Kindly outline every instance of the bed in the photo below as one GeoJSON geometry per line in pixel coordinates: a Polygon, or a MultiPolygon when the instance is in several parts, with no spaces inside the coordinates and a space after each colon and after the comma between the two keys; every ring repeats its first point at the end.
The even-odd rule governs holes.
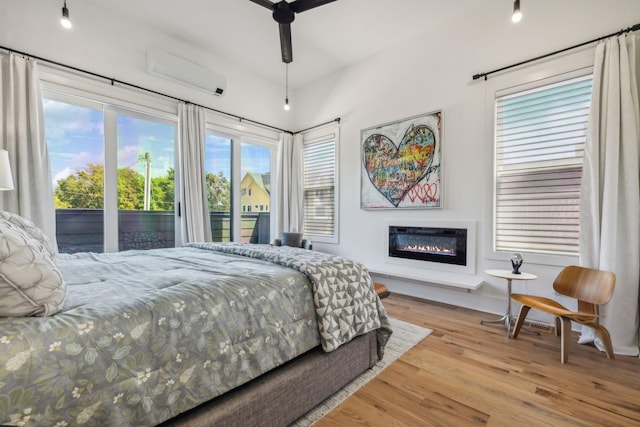
{"type": "MultiPolygon", "coordinates": [[[[50,255],[62,281],[65,298],[33,316],[0,318],[0,425],[66,426],[81,425],[116,426],[191,425],[288,425],[382,357],[385,343],[391,333],[386,315],[365,268],[354,261],[316,251],[267,245],[200,243],[178,248],[99,254],[90,253],[50,255]]],[[[4,224],[0,229],[2,242],[10,242],[4,224]]],[[[0,258],[6,261],[6,247],[1,247],[0,258]]],[[[46,240],[38,250],[46,254],[46,240]]]]}

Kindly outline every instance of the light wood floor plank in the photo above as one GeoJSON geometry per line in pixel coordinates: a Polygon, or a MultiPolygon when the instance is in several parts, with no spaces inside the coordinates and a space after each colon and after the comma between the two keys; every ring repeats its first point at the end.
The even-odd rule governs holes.
{"type": "Polygon", "coordinates": [[[501,426],[640,426],[640,362],[639,358],[618,356],[611,361],[594,347],[577,344],[577,335],[571,338],[568,365],[560,364],[560,340],[552,334],[543,333],[539,336],[523,331],[516,340],[508,338],[500,325],[479,325],[480,319],[491,319],[492,315],[462,308],[394,294],[382,301],[392,317],[432,329],[431,334],[319,422],[316,426],[457,426],[476,425],[501,426]]]}

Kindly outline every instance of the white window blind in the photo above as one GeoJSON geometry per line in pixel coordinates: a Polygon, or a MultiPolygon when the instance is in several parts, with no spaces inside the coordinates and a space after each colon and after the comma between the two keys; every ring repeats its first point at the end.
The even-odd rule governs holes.
{"type": "Polygon", "coordinates": [[[336,172],[336,146],[335,139],[332,135],[330,138],[324,138],[304,143],[303,157],[304,167],[304,233],[309,236],[320,236],[335,237],[335,228],[336,203],[335,196],[336,172]]]}
{"type": "Polygon", "coordinates": [[[495,128],[496,174],[494,229],[494,251],[517,251],[552,254],[577,255],[578,251],[580,183],[581,179],[584,147],[592,86],[592,76],[588,75],[502,96],[496,97],[496,124],[495,128]]]}

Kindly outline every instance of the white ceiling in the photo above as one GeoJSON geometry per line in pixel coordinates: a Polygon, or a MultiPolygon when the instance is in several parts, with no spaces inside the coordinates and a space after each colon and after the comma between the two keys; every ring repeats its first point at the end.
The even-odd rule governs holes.
{"type": "MultiPolygon", "coordinates": [[[[304,86],[403,41],[424,32],[482,3],[478,0],[339,0],[298,14],[292,25],[293,61],[289,66],[289,82],[293,89],[304,86]]],[[[166,0],[88,0],[101,8],[164,32],[184,42],[192,44],[208,52],[214,57],[233,62],[275,82],[283,82],[285,67],[281,60],[278,27],[269,10],[248,0],[190,0],[186,1],[166,0]]]]}

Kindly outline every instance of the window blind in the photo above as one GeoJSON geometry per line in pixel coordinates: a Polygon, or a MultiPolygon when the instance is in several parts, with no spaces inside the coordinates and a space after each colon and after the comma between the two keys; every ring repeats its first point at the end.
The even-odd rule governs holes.
{"type": "Polygon", "coordinates": [[[520,251],[553,254],[578,255],[580,187],[586,131],[592,88],[592,76],[588,75],[502,96],[496,97],[496,123],[495,130],[496,175],[494,227],[494,249],[498,251],[520,251]]]}
{"type": "Polygon", "coordinates": [[[311,236],[333,236],[335,232],[335,186],[336,176],[335,139],[333,138],[305,142],[303,153],[304,177],[303,183],[304,187],[304,220],[303,225],[305,234],[311,236]]]}

